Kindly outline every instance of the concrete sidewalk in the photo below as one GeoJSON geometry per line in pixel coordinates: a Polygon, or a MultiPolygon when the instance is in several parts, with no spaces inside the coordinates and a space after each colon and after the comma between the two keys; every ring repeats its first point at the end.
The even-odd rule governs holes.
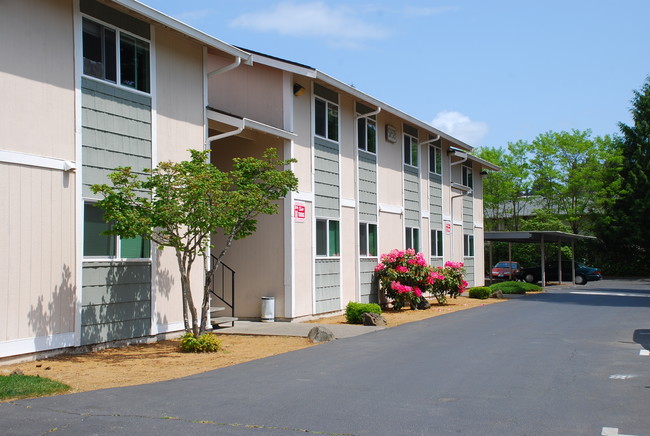
{"type": "Polygon", "coordinates": [[[306,323],[274,322],[236,321],[234,327],[230,327],[229,323],[212,331],[217,334],[257,335],[276,336],[285,336],[306,337],[312,328],[319,325],[325,327],[334,333],[335,337],[339,339],[357,336],[368,333],[385,329],[388,327],[383,327],[356,325],[330,324],[306,323]]]}

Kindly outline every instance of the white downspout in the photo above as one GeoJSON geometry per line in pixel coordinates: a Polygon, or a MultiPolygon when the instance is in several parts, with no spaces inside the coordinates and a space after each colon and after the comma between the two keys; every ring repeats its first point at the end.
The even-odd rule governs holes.
{"type": "Polygon", "coordinates": [[[383,108],[379,107],[375,111],[357,116],[356,119],[357,120],[364,118],[368,118],[379,114],[383,108]]]}
{"type": "Polygon", "coordinates": [[[207,147],[209,148],[212,142],[232,136],[238,135],[244,130],[246,122],[246,118],[244,118],[243,117],[241,126],[234,130],[227,132],[215,135],[207,138],[206,143],[207,147]]]}
{"type": "Polygon", "coordinates": [[[229,71],[234,69],[240,66],[241,62],[241,57],[236,57],[234,62],[233,63],[208,73],[208,79],[213,76],[215,75],[222,74],[229,71]]]}
{"type": "Polygon", "coordinates": [[[425,141],[419,144],[422,146],[423,145],[427,145],[437,141],[440,139],[440,135],[436,135],[436,138],[425,141]]]}

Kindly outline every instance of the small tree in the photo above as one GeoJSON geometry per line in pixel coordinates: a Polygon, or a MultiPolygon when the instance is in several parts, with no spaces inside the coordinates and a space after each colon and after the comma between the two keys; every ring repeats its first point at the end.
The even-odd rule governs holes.
{"type": "Polygon", "coordinates": [[[191,157],[190,161],[174,162],[162,162],[152,170],[144,170],[149,174],[146,178],[138,177],[129,167],[119,168],[109,176],[113,186],[101,184],[91,186],[93,193],[101,193],[104,198],[97,203],[104,211],[104,220],[114,223],[109,233],[128,238],[139,236],[152,241],[161,247],[174,247],[180,273],[185,330],[197,337],[205,332],[209,307],[209,291],[213,275],[220,262],[234,241],[253,234],[256,229],[257,217],[261,214],[274,214],[278,212],[278,201],[297,188],[297,177],[289,170],[280,169],[296,160],[281,160],[274,149],[267,149],[262,159],[250,157],[233,159],[233,170],[224,173],[208,161],[209,151],[190,150],[191,157]],[[194,262],[199,256],[203,257],[205,279],[200,319],[191,291],[190,274],[194,262]],[[215,266],[211,268],[207,254],[212,234],[221,234],[226,238],[223,246],[216,257],[215,266]]]}

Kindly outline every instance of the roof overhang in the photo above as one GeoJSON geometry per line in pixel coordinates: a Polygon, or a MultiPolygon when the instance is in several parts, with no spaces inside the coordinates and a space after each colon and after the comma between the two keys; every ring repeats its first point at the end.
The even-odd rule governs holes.
{"type": "Polygon", "coordinates": [[[232,56],[241,58],[243,63],[249,65],[253,65],[253,55],[243,50],[226,43],[175,19],[140,2],[135,0],[110,0],[104,2],[108,4],[112,3],[139,14],[142,16],[163,26],[181,33],[207,46],[228,54],[232,56]]]}
{"type": "Polygon", "coordinates": [[[207,119],[236,129],[241,127],[245,130],[247,129],[284,139],[291,140],[298,136],[294,133],[250,119],[220,112],[208,107],[207,112],[207,119]]]}
{"type": "Polygon", "coordinates": [[[597,238],[590,236],[573,234],[559,231],[486,231],[484,234],[484,241],[526,243],[557,242],[573,242],[579,240],[597,240],[597,238]]]}

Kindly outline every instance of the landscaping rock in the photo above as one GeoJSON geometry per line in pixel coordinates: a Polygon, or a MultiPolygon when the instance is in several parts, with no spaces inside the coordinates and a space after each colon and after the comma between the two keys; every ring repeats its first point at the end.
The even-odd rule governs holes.
{"type": "Polygon", "coordinates": [[[336,339],[332,331],[324,327],[320,326],[316,326],[311,329],[308,334],[308,339],[313,343],[327,342],[336,339]]]}
{"type": "Polygon", "coordinates": [[[502,291],[500,290],[496,290],[491,294],[491,298],[502,299],[504,299],[505,298],[502,291]]]}
{"type": "Polygon", "coordinates": [[[23,371],[19,369],[14,369],[16,370],[12,371],[10,375],[24,375],[23,371]]]}
{"type": "Polygon", "coordinates": [[[386,326],[387,322],[385,318],[379,314],[373,313],[363,313],[362,317],[364,326],[386,326]]]}
{"type": "Polygon", "coordinates": [[[430,308],[431,306],[429,302],[425,299],[421,299],[417,306],[418,309],[421,310],[425,310],[430,308]]]}

